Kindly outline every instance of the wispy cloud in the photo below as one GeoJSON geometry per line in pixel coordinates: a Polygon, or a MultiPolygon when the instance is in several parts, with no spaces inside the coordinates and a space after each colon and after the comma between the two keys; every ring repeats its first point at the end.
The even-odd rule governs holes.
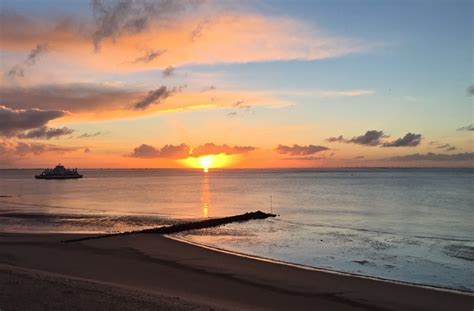
{"type": "Polygon", "coordinates": [[[48,47],[47,44],[38,44],[35,48],[31,50],[27,57],[22,63],[14,65],[6,74],[8,78],[12,78],[11,79],[19,77],[22,78],[25,76],[25,72],[26,68],[30,67],[36,64],[37,59],[41,56],[40,55],[44,54],[48,51],[48,47]]]}
{"type": "Polygon", "coordinates": [[[17,137],[23,139],[46,139],[57,138],[63,136],[71,135],[75,130],[66,127],[58,128],[49,128],[46,126],[42,126],[42,127],[35,129],[29,130],[28,132],[19,134],[17,137]]]}
{"type": "Polygon", "coordinates": [[[163,77],[167,78],[168,77],[172,76],[174,73],[176,69],[176,68],[172,66],[169,66],[165,68],[162,72],[163,77]]]}
{"type": "Polygon", "coordinates": [[[88,134],[90,133],[84,133],[76,137],[79,138],[90,138],[98,136],[102,134],[102,132],[98,131],[99,132],[92,133],[88,134]]]}
{"type": "Polygon", "coordinates": [[[428,144],[432,146],[433,146],[437,149],[444,149],[446,151],[452,151],[456,150],[456,147],[450,144],[446,143],[440,143],[433,141],[428,144]]]}
{"type": "MultiPolygon", "coordinates": [[[[167,0],[155,1],[111,1],[93,0],[92,5],[92,24],[87,19],[79,20],[63,17],[51,20],[39,20],[3,11],[0,21],[2,32],[2,44],[6,49],[24,50],[40,42],[46,42],[55,48],[55,55],[79,64],[116,70],[131,70],[145,68],[162,68],[170,64],[177,66],[189,64],[238,63],[290,60],[319,60],[363,52],[374,48],[376,44],[357,39],[337,36],[297,19],[286,16],[268,16],[257,13],[253,10],[234,12],[227,10],[216,10],[213,5],[201,5],[207,1],[171,1],[167,0]],[[148,48],[149,52],[137,58],[137,53],[148,48]],[[82,56],[71,58],[71,53],[82,56]],[[95,49],[96,53],[91,53],[91,46],[95,49]],[[159,53],[164,49],[167,53],[159,53]]],[[[225,1],[216,5],[226,7],[225,1]]],[[[336,95],[327,92],[327,96],[336,95]]],[[[358,95],[347,93],[347,96],[358,95]]]]}
{"type": "Polygon", "coordinates": [[[161,87],[155,90],[149,91],[149,92],[146,97],[139,101],[134,104],[133,103],[133,108],[137,110],[143,110],[147,108],[151,105],[154,104],[158,105],[159,104],[167,98],[171,96],[180,90],[180,89],[175,87],[171,88],[167,88],[166,86],[161,86],[161,87]]]}
{"type": "Polygon", "coordinates": [[[474,124],[470,124],[470,125],[465,126],[457,129],[457,131],[474,131],[474,124]]]}
{"type": "Polygon", "coordinates": [[[139,57],[134,60],[134,63],[148,63],[154,60],[160,56],[167,52],[167,50],[165,49],[159,49],[157,50],[151,50],[147,52],[143,55],[139,57]]]}
{"type": "Polygon", "coordinates": [[[302,146],[295,144],[291,146],[282,145],[281,144],[277,146],[276,151],[277,152],[281,154],[286,154],[294,156],[298,155],[302,156],[303,155],[311,155],[320,152],[329,150],[329,148],[324,146],[314,145],[310,145],[302,146]]]}
{"type": "Polygon", "coordinates": [[[419,154],[419,153],[401,156],[392,157],[385,159],[392,161],[474,161],[474,153],[470,152],[469,153],[465,153],[451,154],[439,154],[435,153],[419,154]]]}
{"type": "Polygon", "coordinates": [[[467,89],[467,93],[471,96],[473,96],[474,94],[474,85],[470,85],[467,89]]]}

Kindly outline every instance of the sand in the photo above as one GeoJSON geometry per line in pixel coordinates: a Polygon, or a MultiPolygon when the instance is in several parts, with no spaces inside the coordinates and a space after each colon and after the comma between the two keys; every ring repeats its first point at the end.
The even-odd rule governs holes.
{"type": "Polygon", "coordinates": [[[208,310],[212,309],[245,310],[472,310],[474,306],[474,294],[415,286],[323,271],[311,270],[223,253],[160,236],[137,234],[71,243],[61,243],[62,240],[77,238],[79,235],[54,235],[0,234],[0,307],[1,311],[14,310],[133,310],[208,310]]]}

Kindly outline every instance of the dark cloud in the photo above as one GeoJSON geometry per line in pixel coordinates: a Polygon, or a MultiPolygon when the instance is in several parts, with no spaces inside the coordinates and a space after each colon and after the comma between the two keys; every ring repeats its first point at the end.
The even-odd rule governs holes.
{"type": "Polygon", "coordinates": [[[470,85],[467,89],[467,93],[472,96],[473,94],[474,96],[474,85],[470,85]]]}
{"type": "Polygon", "coordinates": [[[134,149],[132,153],[128,156],[139,158],[167,158],[178,159],[187,158],[190,152],[190,148],[187,144],[176,145],[178,146],[170,145],[166,145],[160,149],[146,144],[143,144],[138,147],[134,149]]]}
{"type": "Polygon", "coordinates": [[[418,153],[409,155],[392,157],[385,160],[396,161],[470,161],[474,161],[474,153],[470,152],[469,153],[461,153],[449,155],[450,154],[438,154],[434,153],[420,154],[418,153]]]}
{"type": "Polygon", "coordinates": [[[66,111],[58,110],[42,110],[34,108],[35,109],[13,109],[0,105],[0,136],[13,136],[23,131],[33,129],[39,128],[46,125],[51,120],[62,117],[68,113],[66,111]]]}
{"type": "Polygon", "coordinates": [[[103,0],[92,0],[92,7],[95,29],[92,35],[95,50],[99,51],[103,41],[107,39],[114,41],[124,34],[133,34],[140,33],[148,29],[149,25],[153,21],[163,27],[169,24],[176,19],[178,14],[184,11],[188,8],[192,8],[200,4],[203,1],[193,0],[182,1],[160,0],[138,0],[140,1],[126,0],[109,1],[103,0]]]}
{"type": "Polygon", "coordinates": [[[470,125],[465,126],[457,129],[457,131],[474,131],[474,124],[470,124],[470,125]]]}
{"type": "Polygon", "coordinates": [[[306,161],[313,161],[329,159],[326,157],[320,157],[312,156],[308,156],[306,157],[293,157],[283,158],[283,160],[289,160],[306,161]]]}
{"type": "Polygon", "coordinates": [[[197,147],[192,150],[192,156],[197,157],[205,155],[216,154],[227,154],[227,155],[247,153],[256,149],[255,147],[247,146],[230,146],[226,144],[222,145],[217,145],[213,143],[207,143],[197,147]]]}
{"type": "Polygon", "coordinates": [[[84,133],[76,137],[79,138],[90,138],[98,136],[102,134],[102,132],[98,131],[100,132],[90,133],[92,134],[86,133],[84,133]]]}
{"type": "Polygon", "coordinates": [[[135,63],[148,63],[165,53],[168,50],[164,49],[157,49],[159,50],[155,50],[149,51],[144,55],[135,59],[134,62],[135,63]]]}
{"type": "Polygon", "coordinates": [[[196,40],[202,36],[205,28],[210,22],[209,20],[205,20],[201,22],[193,29],[193,30],[190,35],[190,39],[192,42],[196,40]]]}
{"type": "Polygon", "coordinates": [[[166,86],[161,86],[161,87],[155,90],[149,92],[145,98],[137,102],[132,106],[136,110],[142,110],[147,109],[150,105],[155,104],[159,104],[164,100],[179,91],[179,89],[175,87],[171,88],[167,88],[166,86]]]}
{"type": "Polygon", "coordinates": [[[281,154],[286,154],[294,156],[298,155],[302,156],[303,155],[309,155],[328,150],[330,149],[326,147],[314,145],[302,146],[295,144],[291,146],[282,145],[281,144],[277,146],[276,151],[281,154]]]}
{"type": "Polygon", "coordinates": [[[29,130],[28,132],[19,134],[17,137],[19,138],[26,139],[49,139],[72,134],[74,130],[66,127],[60,128],[49,128],[46,126],[42,126],[42,127],[35,129],[29,130]]]}
{"type": "Polygon", "coordinates": [[[336,137],[330,137],[325,140],[328,142],[345,142],[345,140],[341,134],[340,136],[336,137]]]}
{"type": "Polygon", "coordinates": [[[229,155],[236,154],[241,154],[249,152],[256,149],[254,147],[246,146],[238,146],[218,145],[211,143],[204,144],[193,149],[188,145],[184,143],[180,145],[166,145],[160,149],[147,144],[143,144],[133,150],[133,152],[128,156],[139,158],[159,158],[182,159],[192,156],[193,157],[199,157],[204,155],[221,154],[225,154],[229,155]]]}
{"type": "Polygon", "coordinates": [[[47,44],[38,44],[35,48],[31,50],[27,57],[23,62],[12,67],[6,74],[8,78],[14,78],[21,77],[21,78],[25,76],[25,71],[27,67],[30,67],[34,65],[39,57],[41,55],[47,52],[48,48],[47,44]]]}
{"type": "Polygon", "coordinates": [[[420,144],[422,138],[422,134],[408,133],[402,138],[399,138],[394,141],[385,143],[381,146],[384,147],[414,147],[420,144]]]}
{"type": "Polygon", "coordinates": [[[354,137],[346,142],[351,143],[372,146],[376,146],[381,144],[380,139],[388,136],[384,135],[383,131],[371,130],[369,131],[368,131],[363,135],[355,137],[354,137]]]}
{"type": "Polygon", "coordinates": [[[364,156],[358,156],[354,157],[354,159],[363,159],[366,157],[364,156]]]}
{"type": "Polygon", "coordinates": [[[46,110],[66,110],[72,112],[108,111],[120,107],[120,109],[126,106],[132,101],[136,101],[144,92],[113,87],[101,84],[64,84],[62,85],[43,85],[32,87],[0,87],[0,98],[3,103],[8,103],[8,106],[17,109],[28,109],[33,107],[46,110]]]}
{"type": "Polygon", "coordinates": [[[330,137],[326,139],[326,141],[331,142],[335,142],[352,143],[361,145],[372,146],[377,146],[381,144],[381,139],[389,136],[385,135],[383,131],[372,130],[368,130],[365,134],[351,138],[352,139],[346,139],[341,135],[337,137],[330,137]]]}
{"type": "Polygon", "coordinates": [[[48,152],[61,153],[59,154],[75,151],[80,148],[70,147],[64,147],[55,145],[38,143],[32,143],[18,142],[15,148],[15,154],[22,156],[30,154],[34,154],[36,155],[48,152]]]}
{"type": "Polygon", "coordinates": [[[163,77],[169,77],[173,75],[176,69],[176,68],[172,66],[169,66],[163,70],[162,73],[163,77]]]}
{"type": "Polygon", "coordinates": [[[456,150],[456,147],[446,143],[447,144],[443,144],[433,141],[428,144],[432,146],[433,146],[437,149],[444,149],[446,151],[451,151],[456,150]]]}

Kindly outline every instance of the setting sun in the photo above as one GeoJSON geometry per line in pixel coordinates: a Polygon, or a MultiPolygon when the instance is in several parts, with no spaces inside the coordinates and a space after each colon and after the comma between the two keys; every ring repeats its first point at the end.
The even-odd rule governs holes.
{"type": "Polygon", "coordinates": [[[215,155],[208,155],[197,157],[189,157],[183,160],[182,161],[185,166],[193,168],[198,168],[203,169],[204,172],[208,172],[212,168],[218,168],[227,167],[232,164],[235,160],[236,156],[234,156],[223,154],[219,154],[215,155]]]}

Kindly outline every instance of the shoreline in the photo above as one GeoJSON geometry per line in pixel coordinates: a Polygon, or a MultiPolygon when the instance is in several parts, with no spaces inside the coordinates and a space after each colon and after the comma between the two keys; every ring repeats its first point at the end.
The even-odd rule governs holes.
{"type": "Polygon", "coordinates": [[[180,242],[185,243],[210,250],[218,252],[251,259],[277,264],[283,265],[305,270],[327,273],[344,276],[353,277],[377,281],[390,283],[413,287],[452,293],[459,294],[469,295],[474,297],[474,291],[465,291],[457,289],[426,284],[403,281],[374,276],[341,271],[334,269],[316,267],[274,259],[262,256],[248,254],[204,244],[188,240],[183,238],[166,235],[164,237],[180,242]]]}
{"type": "MultiPolygon", "coordinates": [[[[474,296],[470,293],[426,287],[369,278],[362,276],[297,266],[221,251],[168,237],[140,234],[71,243],[59,243],[64,239],[88,235],[82,234],[13,234],[1,233],[0,238],[0,271],[13,270],[32,271],[37,274],[52,273],[68,280],[69,284],[79,296],[91,294],[86,287],[74,284],[77,278],[97,284],[106,284],[105,292],[114,291],[106,286],[120,287],[125,305],[129,297],[132,304],[149,302],[148,298],[138,298],[126,295],[127,291],[137,291],[152,295],[155,302],[164,306],[178,296],[181,303],[185,302],[185,306],[173,305],[176,310],[185,309],[189,306],[197,306],[201,309],[221,308],[230,309],[291,309],[372,310],[416,310],[420,309],[443,310],[473,308],[474,296]]],[[[43,284],[47,294],[55,287],[40,279],[39,284],[43,284]]],[[[26,284],[20,282],[16,289],[29,292],[26,284]]],[[[7,304],[5,294],[0,300],[0,307],[7,304]]],[[[75,301],[74,295],[69,301],[75,301]]]]}

